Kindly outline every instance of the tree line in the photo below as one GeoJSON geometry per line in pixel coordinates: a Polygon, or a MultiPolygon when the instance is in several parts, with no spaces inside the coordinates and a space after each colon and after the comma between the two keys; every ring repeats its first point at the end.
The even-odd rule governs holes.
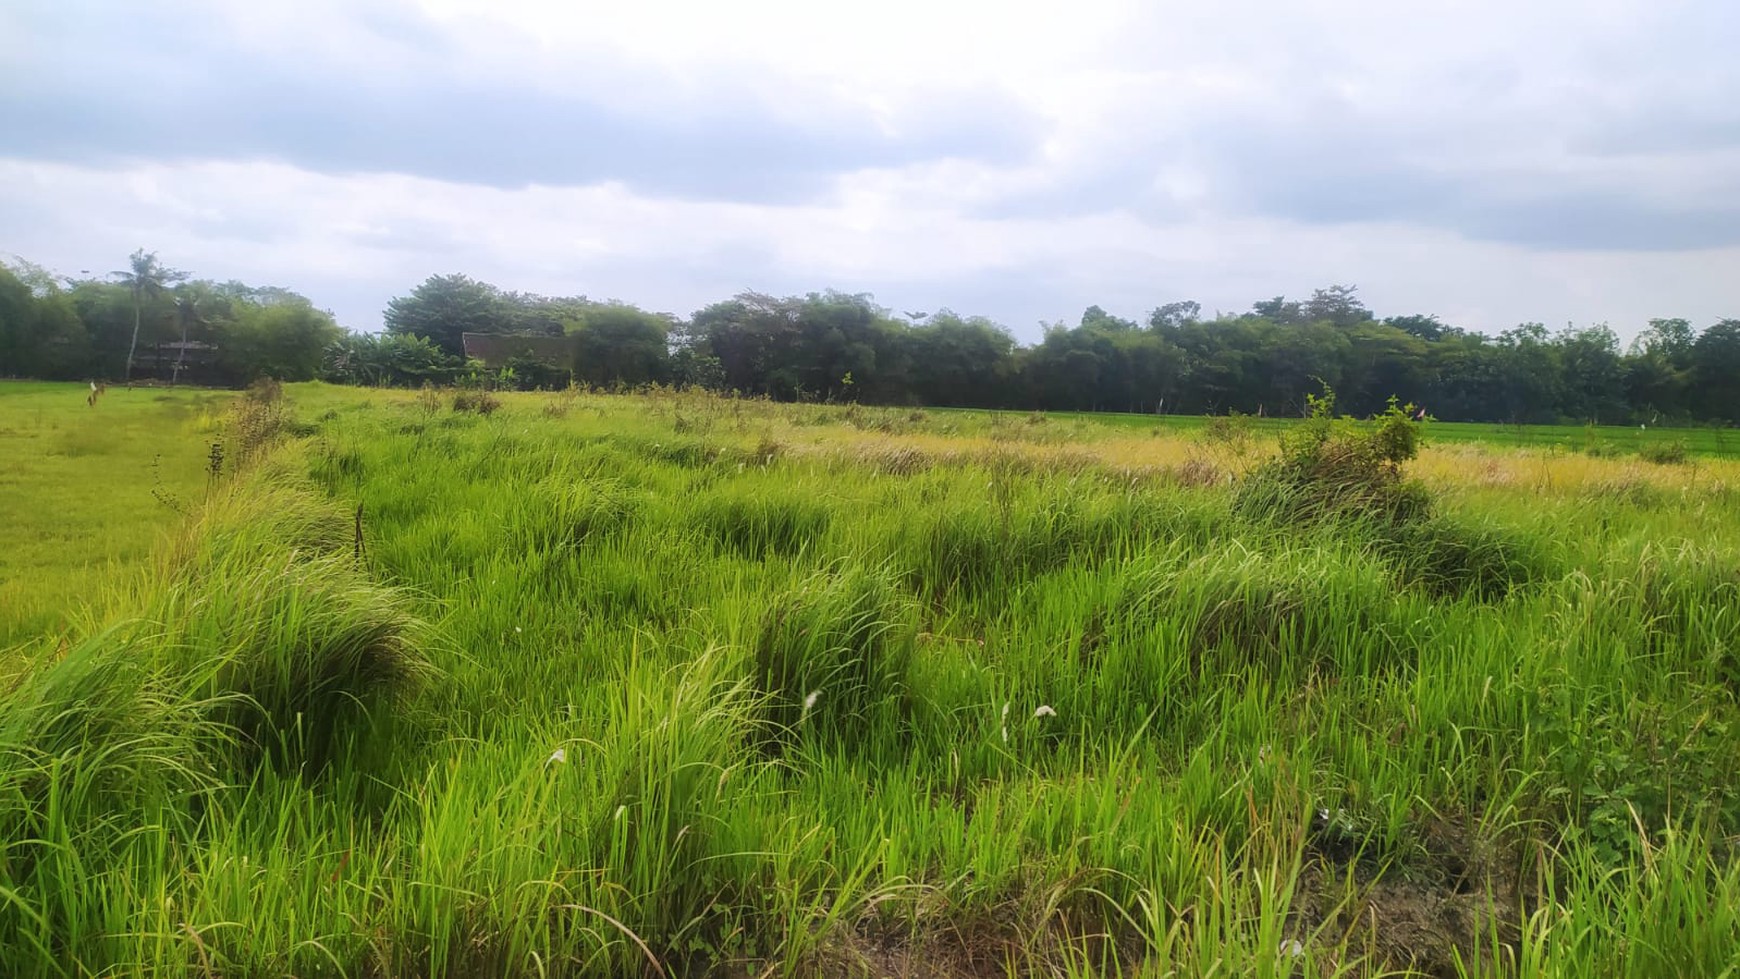
{"type": "Polygon", "coordinates": [[[60,380],[157,381],[214,386],[243,386],[265,375],[285,380],[308,380],[320,376],[329,348],[346,336],[329,313],[315,308],[309,299],[286,289],[195,279],[142,250],[133,254],[126,269],[105,275],[63,279],[25,261],[0,266],[0,375],[60,380]]]}
{"type": "Polygon", "coordinates": [[[830,291],[783,298],[750,291],[707,306],[685,319],[621,303],[510,292],[463,275],[433,276],[387,305],[384,334],[346,332],[306,299],[284,290],[191,280],[140,251],[129,268],[110,277],[60,281],[27,264],[0,269],[0,374],[63,378],[140,376],[207,384],[244,384],[258,376],[391,385],[477,381],[523,387],[680,385],[781,399],[1019,409],[1296,415],[1309,395],[1331,387],[1347,412],[1376,414],[1392,395],[1423,405],[1442,419],[1513,423],[1735,423],[1740,415],[1740,319],[1723,319],[1699,329],[1681,317],[1655,319],[1626,347],[1606,325],[1550,329],[1530,322],[1491,336],[1445,324],[1433,315],[1375,316],[1350,286],[1329,286],[1302,300],[1267,299],[1240,313],[1206,316],[1195,301],[1166,302],[1138,322],[1090,306],[1076,324],[1048,324],[1040,341],[1026,346],[990,319],[943,310],[895,313],[865,295],[830,291]],[[565,337],[564,354],[485,363],[465,357],[465,333],[565,337]]]}

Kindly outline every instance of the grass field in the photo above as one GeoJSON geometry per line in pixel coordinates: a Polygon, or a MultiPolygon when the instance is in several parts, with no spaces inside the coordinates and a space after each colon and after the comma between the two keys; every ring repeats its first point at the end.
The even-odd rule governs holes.
{"type": "Polygon", "coordinates": [[[98,600],[115,567],[138,564],[148,556],[165,529],[176,526],[205,491],[210,443],[220,440],[221,413],[232,395],[207,391],[115,388],[102,395],[99,406],[86,405],[87,389],[76,385],[0,381],[0,518],[6,548],[0,558],[0,650],[33,635],[66,626],[65,613],[79,602],[98,600]]]}
{"type": "Polygon", "coordinates": [[[1271,434],[1218,423],[1188,432],[1070,417],[777,405],[698,395],[508,394],[487,414],[446,394],[294,386],[282,400],[114,389],[93,409],[72,386],[0,385],[8,527],[0,632],[12,642],[0,727],[0,971],[16,976],[1121,975],[1717,975],[1740,966],[1740,739],[1740,464],[1694,452],[1685,464],[1436,438],[1406,469],[1419,485],[1380,515],[1349,482],[1314,481],[1278,497],[1271,434]],[[223,444],[222,477],[208,475],[212,441],[223,444]]]}

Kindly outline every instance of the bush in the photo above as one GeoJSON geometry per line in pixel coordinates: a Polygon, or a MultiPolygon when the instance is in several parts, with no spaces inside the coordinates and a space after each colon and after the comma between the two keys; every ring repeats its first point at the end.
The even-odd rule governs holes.
{"type": "Polygon", "coordinates": [[[1308,396],[1312,414],[1304,424],[1283,436],[1281,456],[1253,470],[1243,481],[1235,495],[1235,510],[1247,517],[1285,525],[1341,518],[1378,519],[1396,524],[1424,518],[1430,511],[1431,499],[1423,485],[1403,479],[1401,464],[1415,457],[1419,446],[1419,425],[1410,418],[1413,405],[1401,406],[1392,397],[1387,411],[1372,424],[1361,426],[1349,420],[1335,418],[1333,392],[1322,397],[1308,396]]]}
{"type": "Polygon", "coordinates": [[[1248,448],[1253,436],[1253,422],[1251,416],[1233,410],[1228,415],[1209,417],[1198,434],[1198,439],[1209,445],[1229,448],[1236,453],[1241,453],[1248,448]]]}

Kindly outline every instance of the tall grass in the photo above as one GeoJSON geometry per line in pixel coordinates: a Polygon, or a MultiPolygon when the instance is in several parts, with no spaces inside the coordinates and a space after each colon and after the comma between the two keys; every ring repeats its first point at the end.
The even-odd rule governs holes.
{"type": "Polygon", "coordinates": [[[1086,422],[964,416],[745,402],[668,391],[633,397],[504,395],[495,411],[314,386],[292,389],[270,412],[321,419],[312,431],[284,424],[190,508],[177,533],[73,630],[32,644],[29,670],[0,692],[0,960],[7,975],[1360,975],[1719,974],[1740,961],[1730,841],[1740,832],[1735,650],[1740,638],[1740,518],[1710,486],[1629,498],[1481,482],[1430,495],[1379,454],[1342,466],[1328,439],[1291,472],[1263,468],[1262,448],[1241,444],[1223,479],[1189,480],[1130,464],[1086,422]]]}

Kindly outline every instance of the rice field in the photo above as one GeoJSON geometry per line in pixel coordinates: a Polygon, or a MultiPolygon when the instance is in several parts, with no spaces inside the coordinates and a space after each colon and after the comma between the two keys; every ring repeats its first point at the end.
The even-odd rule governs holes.
{"type": "Polygon", "coordinates": [[[300,385],[242,396],[113,389],[93,408],[72,385],[0,385],[0,448],[7,452],[0,742],[0,973],[19,976],[1629,976],[1720,975],[1740,967],[1740,738],[1740,462],[1694,453],[1682,463],[1435,438],[1390,481],[1386,462],[1360,455],[1379,429],[1344,426],[1304,468],[1271,431],[1209,422],[1176,432],[1070,417],[774,404],[691,393],[462,395],[300,385]]]}

